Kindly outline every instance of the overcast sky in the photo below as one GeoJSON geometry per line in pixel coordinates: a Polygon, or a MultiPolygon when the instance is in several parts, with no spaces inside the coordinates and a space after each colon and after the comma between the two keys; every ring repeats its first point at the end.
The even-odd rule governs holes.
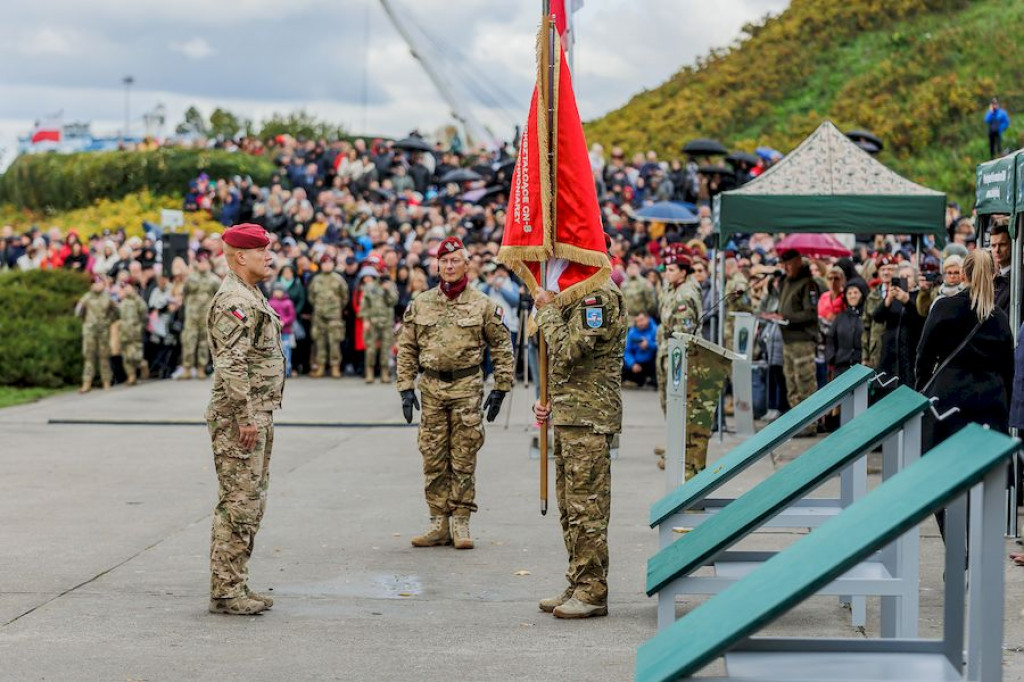
{"type": "MultiPolygon", "coordinates": [[[[399,136],[416,127],[428,134],[450,121],[449,110],[385,15],[378,0],[91,0],[33,0],[5,4],[0,30],[0,148],[5,148],[0,168],[10,161],[18,136],[27,133],[37,119],[62,110],[64,122],[92,121],[94,134],[116,134],[124,127],[125,97],[122,78],[129,74],[135,79],[130,98],[133,131],[142,130],[141,115],[161,102],[166,106],[171,130],[191,103],[208,114],[218,104],[256,121],[273,113],[303,108],[355,131],[399,136]]],[[[656,86],[710,48],[730,44],[738,35],[741,24],[784,9],[787,0],[586,0],[578,16],[578,81],[581,115],[588,120],[622,105],[636,92],[656,86]]],[[[524,117],[534,79],[534,39],[541,2],[531,0],[391,0],[411,25],[425,55],[437,64],[461,100],[503,137],[524,117]]]]}

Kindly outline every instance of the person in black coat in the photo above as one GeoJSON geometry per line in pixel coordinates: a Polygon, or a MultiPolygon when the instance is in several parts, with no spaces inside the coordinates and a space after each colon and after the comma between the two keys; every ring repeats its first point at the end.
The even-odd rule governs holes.
{"type": "Polygon", "coordinates": [[[845,308],[836,317],[829,328],[825,341],[825,362],[832,368],[834,376],[838,376],[854,365],[862,362],[863,308],[863,296],[858,284],[847,284],[844,293],[845,308]]]}
{"type": "Polygon", "coordinates": [[[993,260],[988,251],[976,250],[965,261],[964,272],[968,288],[959,294],[937,301],[926,319],[917,353],[916,370],[918,390],[929,396],[938,398],[936,409],[942,414],[954,406],[960,411],[923,433],[927,449],[941,442],[970,422],[977,422],[1004,433],[1008,432],[1009,409],[1014,369],[1014,345],[1006,313],[994,305],[993,260]],[[977,331],[959,352],[953,353],[976,327],[977,331]],[[948,359],[948,363],[936,374],[937,369],[948,359]]]}

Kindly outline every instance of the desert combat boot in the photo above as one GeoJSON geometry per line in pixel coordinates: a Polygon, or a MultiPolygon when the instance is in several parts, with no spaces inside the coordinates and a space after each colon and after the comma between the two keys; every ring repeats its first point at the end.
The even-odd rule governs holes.
{"type": "Polygon", "coordinates": [[[469,526],[469,516],[453,516],[451,519],[451,532],[454,542],[455,549],[474,549],[474,543],[471,537],[469,526]]]}
{"type": "Polygon", "coordinates": [[[255,592],[251,590],[246,585],[246,596],[250,599],[262,602],[265,605],[266,609],[272,608],[274,604],[273,598],[267,595],[255,592]]]}
{"type": "Polygon", "coordinates": [[[572,597],[574,591],[572,586],[568,586],[562,594],[556,597],[548,598],[544,599],[539,602],[539,606],[540,610],[546,613],[552,613],[554,609],[568,602],[572,597]]]}
{"type": "Polygon", "coordinates": [[[431,517],[431,526],[429,530],[423,534],[412,538],[411,543],[414,547],[428,547],[448,545],[452,544],[452,539],[449,526],[449,517],[441,515],[431,517]]]}
{"type": "Polygon", "coordinates": [[[554,608],[552,613],[555,617],[565,619],[576,619],[603,616],[607,616],[607,606],[601,606],[588,604],[573,597],[564,603],[554,608]]]}
{"type": "Polygon", "coordinates": [[[269,607],[263,601],[255,598],[251,595],[247,595],[239,597],[227,599],[223,599],[211,598],[209,606],[209,612],[231,615],[254,615],[260,613],[269,607]]]}

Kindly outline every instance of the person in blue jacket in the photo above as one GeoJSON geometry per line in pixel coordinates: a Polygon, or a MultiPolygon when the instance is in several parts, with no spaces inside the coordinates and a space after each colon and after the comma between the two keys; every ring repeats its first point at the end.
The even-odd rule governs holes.
{"type": "Polygon", "coordinates": [[[988,130],[990,153],[990,157],[994,158],[1002,154],[1002,136],[1005,131],[1010,125],[1010,118],[1006,110],[1001,107],[998,98],[993,97],[988,110],[985,116],[985,120],[988,130]]]}
{"type": "Polygon", "coordinates": [[[652,320],[646,312],[640,312],[634,318],[635,324],[628,330],[624,355],[623,380],[631,381],[642,387],[649,381],[652,385],[656,384],[657,324],[652,320]]]}

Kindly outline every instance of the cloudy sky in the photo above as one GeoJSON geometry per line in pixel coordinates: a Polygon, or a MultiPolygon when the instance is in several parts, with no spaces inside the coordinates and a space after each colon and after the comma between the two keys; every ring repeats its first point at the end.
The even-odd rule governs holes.
{"type": "MultiPolygon", "coordinates": [[[[258,121],[272,113],[304,108],[357,132],[401,135],[416,127],[429,133],[450,121],[449,110],[381,8],[379,0],[91,0],[34,0],[5,4],[0,33],[0,167],[10,161],[18,136],[29,132],[35,120],[63,110],[63,121],[91,121],[95,134],[117,134],[124,126],[125,104],[124,75],[135,77],[130,98],[133,131],[142,130],[141,114],[161,103],[166,107],[171,130],[191,103],[208,114],[217,105],[258,121]]],[[[787,0],[587,0],[578,16],[577,77],[582,115],[587,120],[624,104],[632,94],[657,85],[711,47],[727,45],[737,37],[741,24],[784,9],[787,0]]],[[[524,115],[534,78],[534,37],[540,2],[534,0],[391,0],[432,62],[474,115],[504,137],[524,115]]]]}

